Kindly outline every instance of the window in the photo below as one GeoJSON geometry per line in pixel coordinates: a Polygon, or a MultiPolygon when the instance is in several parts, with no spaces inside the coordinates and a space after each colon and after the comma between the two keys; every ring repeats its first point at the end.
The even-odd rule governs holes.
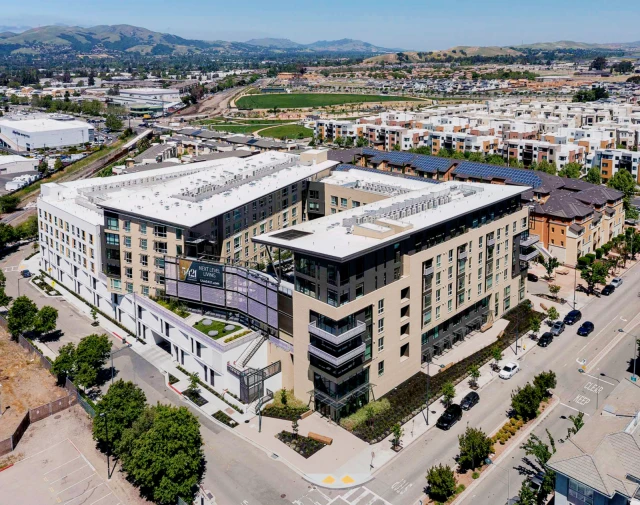
{"type": "Polygon", "coordinates": [[[125,277],[130,279],[133,278],[132,269],[131,267],[126,267],[125,270],[125,277]]]}
{"type": "Polygon", "coordinates": [[[140,248],[143,250],[147,250],[147,239],[140,239],[140,248]]]}
{"type": "Polygon", "coordinates": [[[118,290],[121,289],[121,281],[117,279],[111,279],[111,288],[114,289],[118,290]]]}
{"type": "Polygon", "coordinates": [[[148,256],[146,255],[140,255],[140,262],[142,266],[147,266],[148,264],[148,256]]]}
{"type": "Polygon", "coordinates": [[[360,207],[360,202],[354,200],[353,202],[352,200],[352,207],[355,208],[360,207]]]}
{"type": "Polygon", "coordinates": [[[127,293],[133,293],[133,284],[129,282],[128,282],[124,284],[126,285],[125,286],[127,293]]]}
{"type": "Polygon", "coordinates": [[[167,243],[165,242],[160,242],[154,241],[154,251],[160,253],[166,254],[167,252],[167,243]]]}
{"type": "Polygon", "coordinates": [[[364,296],[364,285],[363,283],[356,285],[356,299],[361,297],[364,296]]]}
{"type": "Polygon", "coordinates": [[[382,352],[384,349],[384,337],[379,337],[378,341],[378,352],[382,352]]]}
{"type": "Polygon", "coordinates": [[[147,286],[142,286],[141,289],[142,294],[146,296],[150,295],[149,294],[149,287],[147,286]]]}
{"type": "Polygon", "coordinates": [[[378,313],[379,315],[384,313],[384,299],[382,299],[378,301],[378,313]]]}
{"type": "Polygon", "coordinates": [[[340,206],[343,208],[347,208],[348,202],[347,198],[341,198],[340,201],[340,206]]]}
{"type": "Polygon", "coordinates": [[[436,267],[439,268],[441,267],[441,256],[439,253],[436,258],[436,267]]]}
{"type": "Polygon", "coordinates": [[[454,267],[450,266],[448,268],[448,279],[452,279],[453,275],[453,268],[454,267]]]}
{"type": "Polygon", "coordinates": [[[123,242],[125,247],[131,247],[131,238],[130,236],[126,236],[124,237],[123,238],[123,242]]]}
{"type": "Polygon", "coordinates": [[[177,240],[181,240],[182,238],[183,233],[182,229],[176,228],[175,232],[176,238],[177,240]]]}
{"type": "Polygon", "coordinates": [[[409,358],[409,349],[410,351],[409,343],[405,343],[407,344],[402,345],[400,351],[400,355],[401,361],[403,361],[409,358]]]}
{"type": "Polygon", "coordinates": [[[452,310],[452,300],[448,300],[447,304],[447,308],[448,312],[451,312],[452,310]]]}
{"type": "Polygon", "coordinates": [[[338,204],[338,200],[337,196],[331,196],[331,205],[333,206],[337,206],[338,204]]]}
{"type": "Polygon", "coordinates": [[[437,290],[436,291],[436,302],[440,302],[441,296],[441,290],[439,289],[437,290]]]}
{"type": "Polygon", "coordinates": [[[384,318],[379,318],[378,321],[378,333],[382,333],[384,330],[384,318]]]}
{"type": "Polygon", "coordinates": [[[479,283],[478,286],[478,295],[481,295],[482,293],[482,283],[479,283]]]}
{"type": "Polygon", "coordinates": [[[154,235],[158,237],[163,237],[163,238],[167,236],[167,230],[166,226],[160,225],[154,225],[154,235]]]}
{"type": "Polygon", "coordinates": [[[436,307],[436,309],[435,318],[438,319],[440,318],[440,306],[436,307]]]}
{"type": "Polygon", "coordinates": [[[569,503],[580,505],[593,505],[594,501],[594,493],[592,489],[572,479],[569,479],[568,494],[569,503]]]}
{"type": "Polygon", "coordinates": [[[451,249],[450,251],[449,249],[448,257],[448,261],[451,263],[453,260],[453,249],[451,249]]]}
{"type": "Polygon", "coordinates": [[[127,220],[123,222],[123,227],[124,231],[129,232],[130,232],[131,228],[131,222],[128,220],[127,220]]]}
{"type": "Polygon", "coordinates": [[[119,231],[119,225],[118,218],[116,217],[107,217],[106,220],[106,225],[107,229],[115,231],[119,231]]]}
{"type": "Polygon", "coordinates": [[[145,235],[146,235],[147,231],[147,224],[145,223],[141,223],[140,222],[139,227],[140,234],[145,235]]]}
{"type": "Polygon", "coordinates": [[[154,260],[154,266],[157,268],[164,268],[165,266],[165,261],[163,257],[155,257],[154,260]]]}
{"type": "Polygon", "coordinates": [[[378,363],[378,375],[379,377],[384,375],[384,360],[378,363]]]}
{"type": "Polygon", "coordinates": [[[436,285],[440,285],[441,281],[441,272],[436,272],[436,285]]]}
{"type": "Polygon", "coordinates": [[[449,283],[448,286],[448,296],[452,296],[452,291],[453,283],[449,283]]]}
{"type": "Polygon", "coordinates": [[[338,305],[338,293],[335,291],[328,289],[327,292],[327,303],[331,306],[337,307],[338,305]]]}
{"type": "Polygon", "coordinates": [[[317,190],[310,190],[309,193],[309,198],[315,199],[319,199],[319,191],[317,190]]]}
{"type": "Polygon", "coordinates": [[[108,245],[119,245],[119,235],[110,233],[105,233],[105,238],[107,246],[108,245]]]}
{"type": "Polygon", "coordinates": [[[483,261],[483,253],[481,252],[479,252],[478,261],[478,262],[480,265],[483,261]]]}
{"type": "MultiPolygon", "coordinates": [[[[124,261],[127,263],[132,263],[132,253],[129,251],[125,251],[124,254],[124,261]]],[[[92,256],[93,258],[93,254],[92,252],[92,256]]]]}

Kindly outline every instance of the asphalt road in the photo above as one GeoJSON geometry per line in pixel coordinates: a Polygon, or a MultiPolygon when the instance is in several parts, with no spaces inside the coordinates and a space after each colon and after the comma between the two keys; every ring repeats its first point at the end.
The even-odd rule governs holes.
{"type": "MultiPolygon", "coordinates": [[[[542,370],[554,369],[558,378],[558,386],[555,391],[561,402],[534,432],[542,437],[547,427],[556,439],[564,438],[571,423],[566,418],[580,410],[591,416],[619,381],[630,375],[633,338],[616,332],[621,327],[632,333],[640,333],[640,299],[637,295],[640,268],[633,268],[624,275],[625,283],[610,297],[594,298],[583,311],[596,326],[596,331],[586,338],[575,335],[577,326],[570,327],[547,348],[535,347],[519,361],[522,371],[509,381],[495,379],[480,392],[481,402],[465,415],[448,433],[434,427],[420,439],[403,450],[396,459],[377,471],[373,480],[366,484],[367,497],[377,497],[375,503],[390,503],[394,505],[417,505],[426,484],[425,473],[430,466],[440,463],[454,465],[458,450],[457,437],[469,425],[481,428],[489,434],[506,421],[511,391],[529,381],[542,370]],[[587,360],[588,376],[578,372],[582,360],[587,360]]],[[[368,502],[369,498],[358,499],[359,494],[315,489],[289,467],[193,410],[202,423],[207,467],[203,486],[214,493],[219,505],[264,505],[293,503],[297,505],[330,505],[342,494],[347,503],[368,502]]],[[[464,504],[495,505],[506,503],[507,495],[515,496],[523,480],[537,469],[527,464],[520,449],[513,449],[465,499],[464,504]]],[[[114,361],[117,377],[135,381],[145,392],[150,403],[158,401],[186,405],[174,392],[167,388],[161,373],[152,365],[135,353],[127,349],[118,354],[114,361]]],[[[19,282],[21,294],[28,293],[38,305],[51,304],[60,310],[60,325],[64,335],[59,340],[48,344],[53,350],[68,341],[74,341],[94,330],[85,316],[79,314],[73,306],[64,301],[48,299],[38,293],[25,279],[19,282]]],[[[19,260],[31,251],[27,246],[0,260],[7,277],[7,293],[16,297],[19,260]]],[[[526,338],[520,343],[527,347],[536,343],[526,338]]]]}
{"type": "MultiPolygon", "coordinates": [[[[579,337],[576,333],[578,325],[570,326],[547,348],[537,347],[526,354],[520,362],[521,372],[509,381],[497,379],[480,391],[481,402],[470,411],[464,413],[463,419],[448,432],[432,429],[421,439],[402,451],[398,457],[375,475],[375,480],[366,485],[394,505],[417,505],[426,484],[425,475],[429,467],[440,463],[454,465],[458,449],[457,436],[465,431],[467,425],[481,428],[487,433],[492,433],[506,421],[512,390],[532,380],[538,372],[551,369],[557,373],[558,386],[554,392],[562,401],[534,432],[541,437],[547,427],[556,439],[565,437],[572,422],[565,418],[581,410],[590,416],[602,404],[617,382],[630,375],[634,343],[631,336],[624,336],[620,342],[614,345],[619,337],[618,328],[640,334],[640,300],[637,287],[640,280],[640,268],[633,268],[624,275],[624,284],[609,297],[593,298],[589,305],[583,309],[584,318],[594,322],[596,329],[589,337],[579,337]],[[595,366],[588,376],[577,371],[582,366],[577,360],[586,360],[587,366],[595,366]]],[[[497,469],[484,479],[463,503],[467,505],[498,505],[506,502],[507,495],[515,496],[523,480],[535,469],[523,460],[524,454],[520,449],[508,454],[508,461],[513,456],[513,462],[499,463],[510,470],[510,474],[497,469]]],[[[524,346],[535,345],[530,339],[525,339],[524,346]]]]}

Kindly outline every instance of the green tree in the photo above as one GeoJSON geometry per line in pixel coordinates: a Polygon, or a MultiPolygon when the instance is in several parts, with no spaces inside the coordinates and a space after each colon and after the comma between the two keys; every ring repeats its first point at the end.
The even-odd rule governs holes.
{"type": "Polygon", "coordinates": [[[580,163],[570,162],[563,167],[557,174],[562,177],[573,178],[577,179],[580,178],[581,174],[582,167],[580,163]]]}
{"type": "Polygon", "coordinates": [[[597,284],[606,284],[609,267],[605,261],[597,260],[592,263],[583,267],[580,274],[581,278],[586,281],[589,293],[593,293],[594,289],[597,284]]]}
{"type": "Polygon", "coordinates": [[[557,384],[557,380],[555,372],[551,371],[546,372],[542,372],[534,377],[534,386],[539,390],[542,397],[547,397],[549,394],[549,390],[555,388],[557,384]]]}
{"type": "Polygon", "coordinates": [[[497,346],[493,346],[491,350],[491,355],[492,357],[495,361],[495,367],[499,366],[499,361],[502,360],[503,356],[502,350],[497,346]]]}
{"type": "Polygon", "coordinates": [[[16,239],[27,239],[34,238],[38,236],[38,220],[37,216],[33,215],[27,218],[27,220],[19,224],[15,229],[16,239]]]}
{"type": "Polygon", "coordinates": [[[443,397],[443,401],[444,405],[448,407],[451,403],[456,394],[455,385],[450,381],[445,382],[442,387],[441,393],[443,397]]]}
{"type": "Polygon", "coordinates": [[[130,381],[126,382],[121,379],[110,386],[107,392],[96,405],[96,415],[93,419],[93,436],[102,450],[109,450],[114,454],[119,455],[119,447],[124,431],[132,426],[135,421],[140,417],[146,406],[146,396],[140,388],[130,381]],[[106,413],[105,417],[100,417],[100,413],[106,413]]]}
{"type": "Polygon", "coordinates": [[[12,336],[17,339],[22,334],[33,329],[38,310],[36,304],[27,297],[25,296],[19,296],[13,303],[7,314],[8,324],[8,329],[12,336]]]}
{"type": "Polygon", "coordinates": [[[580,412],[576,415],[570,415],[569,418],[573,425],[572,427],[568,428],[567,439],[572,435],[575,435],[584,425],[584,412],[580,412]]]}
{"type": "Polygon", "coordinates": [[[536,165],[534,169],[538,171],[542,171],[549,174],[554,175],[556,175],[557,171],[557,166],[553,163],[551,163],[546,160],[543,160],[536,164],[536,165]]]}
{"type": "Polygon", "coordinates": [[[292,424],[292,434],[293,432],[295,438],[298,438],[299,430],[299,425],[298,420],[299,422],[299,416],[297,416],[293,419],[292,424]]]}
{"type": "Polygon", "coordinates": [[[607,186],[622,192],[624,193],[624,205],[625,211],[629,210],[632,207],[630,202],[635,194],[635,189],[636,183],[630,172],[626,170],[619,170],[607,181],[607,186]]]}
{"type": "Polygon", "coordinates": [[[607,60],[605,57],[601,56],[597,56],[591,63],[590,65],[590,69],[596,70],[601,71],[599,70],[604,70],[607,66],[607,60]]]}
{"type": "Polygon", "coordinates": [[[6,277],[3,271],[1,269],[0,272],[0,286],[3,287],[6,285],[6,277]]]}
{"type": "Polygon", "coordinates": [[[123,435],[120,447],[126,446],[126,450],[121,451],[122,468],[126,471],[129,477],[140,489],[141,494],[148,499],[161,505],[174,505],[180,497],[188,503],[192,501],[196,489],[202,478],[204,470],[204,459],[199,421],[184,407],[178,408],[159,404],[153,407],[147,407],[144,411],[154,411],[148,414],[143,413],[123,435]]]}
{"type": "Polygon", "coordinates": [[[200,387],[199,376],[197,372],[196,372],[189,374],[189,383],[188,390],[190,394],[194,395],[198,395],[200,391],[200,387]]]}
{"type": "Polygon", "coordinates": [[[107,335],[102,335],[92,334],[80,340],[77,347],[76,352],[75,383],[88,389],[97,383],[99,374],[107,360],[110,354],[112,344],[109,340],[107,335]]]}
{"type": "Polygon", "coordinates": [[[538,316],[532,316],[530,319],[529,326],[531,330],[534,335],[537,335],[540,330],[541,326],[541,322],[538,316]]]}
{"type": "Polygon", "coordinates": [[[471,376],[470,382],[473,387],[477,387],[478,383],[479,382],[477,382],[480,376],[481,375],[479,366],[476,364],[470,366],[468,371],[470,378],[471,376]]]}
{"type": "Polygon", "coordinates": [[[545,268],[548,278],[551,278],[555,269],[561,265],[556,257],[551,257],[546,260],[540,255],[538,260],[541,265],[545,268]]]}
{"type": "Polygon", "coordinates": [[[15,195],[5,195],[0,198],[0,211],[3,213],[9,213],[13,212],[17,209],[20,202],[20,198],[15,195]]]}
{"type": "Polygon", "coordinates": [[[54,171],[58,171],[64,169],[65,166],[61,158],[56,158],[55,162],[54,163],[54,171]]]}
{"type": "Polygon", "coordinates": [[[286,407],[287,405],[288,398],[287,397],[287,393],[285,388],[283,388],[280,392],[280,401],[282,405],[286,407]]]}
{"type": "Polygon", "coordinates": [[[524,449],[527,456],[533,456],[541,469],[546,469],[545,475],[537,496],[537,503],[544,503],[547,496],[553,492],[555,484],[555,472],[547,468],[546,466],[550,458],[556,452],[555,441],[547,428],[546,432],[549,440],[549,444],[544,443],[540,438],[532,434],[527,441],[522,447],[524,449]]]}
{"type": "Polygon", "coordinates": [[[547,312],[547,318],[552,322],[556,321],[559,317],[559,314],[556,308],[552,306],[547,312]]]}
{"type": "Polygon", "coordinates": [[[462,470],[473,470],[482,465],[484,460],[493,452],[493,445],[491,439],[480,429],[467,427],[465,433],[459,436],[459,457],[458,462],[462,470]]]}
{"type": "Polygon", "coordinates": [[[559,285],[550,284],[548,287],[552,297],[557,298],[561,288],[559,285]]]}
{"type": "Polygon", "coordinates": [[[401,438],[404,432],[403,428],[401,427],[400,423],[396,423],[392,428],[391,431],[393,436],[392,437],[392,444],[394,448],[398,448],[400,446],[401,438]]]}
{"type": "Polygon", "coordinates": [[[0,307],[5,307],[6,309],[9,305],[12,299],[13,298],[7,295],[6,294],[4,285],[0,285],[0,307]]]}
{"type": "Polygon", "coordinates": [[[52,365],[51,371],[57,378],[59,384],[63,384],[68,376],[70,380],[73,380],[74,370],[75,372],[76,354],[75,346],[72,342],[63,346],[59,349],[58,354],[52,365]]]}
{"type": "Polygon", "coordinates": [[[360,148],[365,147],[368,145],[368,141],[365,137],[359,136],[356,141],[356,147],[360,148]]]}
{"type": "Polygon", "coordinates": [[[46,334],[51,332],[55,330],[57,321],[58,314],[58,310],[50,306],[43,306],[37,313],[35,317],[33,330],[40,334],[46,334]]]}
{"type": "Polygon", "coordinates": [[[111,129],[109,130],[119,131],[123,129],[123,123],[116,115],[112,114],[108,114],[105,120],[105,124],[106,128],[111,129]]]}
{"type": "Polygon", "coordinates": [[[527,421],[536,417],[540,403],[542,399],[540,391],[534,386],[529,383],[527,383],[524,387],[516,389],[512,394],[511,407],[516,416],[520,417],[524,420],[527,421]]]}
{"type": "Polygon", "coordinates": [[[0,223],[0,249],[4,248],[8,244],[12,243],[16,240],[16,236],[14,228],[10,225],[4,223],[0,223]]]}
{"type": "Polygon", "coordinates": [[[593,167],[588,170],[585,180],[590,183],[600,185],[602,181],[601,182],[601,178],[600,169],[597,167],[593,167]]]}
{"type": "Polygon", "coordinates": [[[518,495],[518,505],[536,505],[537,501],[535,492],[532,490],[528,480],[525,480],[522,485],[518,495]]]}
{"type": "Polygon", "coordinates": [[[455,493],[456,487],[456,482],[454,472],[448,465],[444,466],[441,463],[440,465],[431,467],[428,472],[426,478],[428,482],[428,495],[434,500],[444,502],[455,493]]]}

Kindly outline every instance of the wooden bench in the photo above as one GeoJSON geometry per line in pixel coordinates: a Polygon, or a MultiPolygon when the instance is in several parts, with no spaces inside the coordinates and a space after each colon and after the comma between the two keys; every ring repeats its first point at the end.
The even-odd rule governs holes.
{"type": "Polygon", "coordinates": [[[440,373],[444,371],[454,365],[454,364],[455,363],[451,362],[446,365],[438,370],[438,373],[440,373]]]}
{"type": "Polygon", "coordinates": [[[542,303],[540,303],[540,307],[545,311],[548,311],[548,308],[542,303]]]}
{"type": "Polygon", "coordinates": [[[313,410],[309,410],[300,415],[300,418],[301,420],[306,418],[313,414],[314,411],[313,410]]]}
{"type": "Polygon", "coordinates": [[[333,440],[329,437],[314,433],[315,432],[309,432],[307,436],[312,439],[325,444],[327,445],[331,445],[333,440]]]}

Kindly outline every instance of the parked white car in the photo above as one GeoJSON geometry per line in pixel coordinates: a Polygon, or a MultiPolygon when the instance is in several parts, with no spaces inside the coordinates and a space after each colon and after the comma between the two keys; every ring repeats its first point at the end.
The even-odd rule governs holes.
{"type": "Polygon", "coordinates": [[[515,375],[520,369],[518,364],[511,362],[505,365],[499,373],[499,377],[503,379],[509,379],[515,375]]]}
{"type": "Polygon", "coordinates": [[[610,284],[617,288],[623,283],[623,279],[619,277],[613,278],[610,284]]]}

